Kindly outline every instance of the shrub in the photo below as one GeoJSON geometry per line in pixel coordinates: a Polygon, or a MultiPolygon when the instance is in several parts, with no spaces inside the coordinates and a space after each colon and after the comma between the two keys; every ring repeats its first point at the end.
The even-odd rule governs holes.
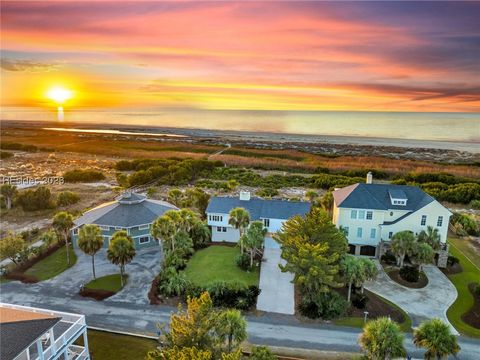
{"type": "Polygon", "coordinates": [[[18,143],[14,143],[4,142],[1,144],[1,148],[7,150],[18,150],[28,152],[34,152],[38,151],[38,150],[37,146],[33,145],[27,145],[18,143]]]}
{"type": "Polygon", "coordinates": [[[251,353],[248,359],[251,360],[274,360],[278,359],[278,357],[274,355],[268,347],[264,346],[253,346],[251,352],[251,353]]]}
{"type": "Polygon", "coordinates": [[[189,284],[189,282],[186,277],[184,273],[178,273],[175,268],[171,267],[170,268],[166,268],[160,273],[158,285],[158,292],[163,295],[167,297],[178,296],[185,293],[185,290],[189,284]]]}
{"type": "Polygon", "coordinates": [[[470,202],[470,206],[474,209],[480,210],[480,200],[473,200],[470,202]]]}
{"type": "Polygon", "coordinates": [[[480,297],[480,283],[477,283],[473,285],[473,294],[477,296],[478,297],[480,297]]]}
{"type": "Polygon", "coordinates": [[[98,171],[92,170],[88,170],[77,169],[69,171],[68,171],[63,174],[63,179],[64,177],[65,182],[93,182],[97,181],[104,180],[105,178],[104,174],[98,171]]]}
{"type": "Polygon", "coordinates": [[[454,213],[451,219],[451,223],[453,226],[457,235],[462,236],[470,235],[475,236],[479,234],[479,227],[477,223],[474,218],[468,215],[458,213],[454,213]]]}
{"type": "Polygon", "coordinates": [[[453,256],[449,255],[447,259],[447,267],[448,265],[450,267],[455,265],[460,263],[459,259],[453,256]]]}
{"type": "Polygon", "coordinates": [[[418,282],[420,273],[418,268],[413,266],[405,266],[400,269],[399,273],[400,277],[406,281],[411,282],[418,282]]]}
{"type": "Polygon", "coordinates": [[[21,192],[17,195],[16,202],[21,206],[23,210],[27,211],[31,211],[47,209],[54,208],[55,206],[54,202],[53,202],[51,193],[49,189],[43,186],[39,186],[36,190],[28,190],[21,192]]]}
{"type": "Polygon", "coordinates": [[[351,299],[353,306],[359,309],[365,309],[369,299],[366,295],[357,293],[353,295],[351,299]]]}
{"type": "Polygon", "coordinates": [[[212,284],[205,290],[209,292],[214,306],[221,307],[234,308],[242,310],[247,310],[253,307],[260,292],[259,286],[246,286],[242,284],[234,282],[217,282],[212,284]]]}
{"type": "Polygon", "coordinates": [[[381,256],[381,261],[389,265],[395,265],[396,263],[396,257],[392,253],[388,252],[381,256]]]}
{"type": "Polygon", "coordinates": [[[279,193],[280,192],[276,189],[272,188],[262,188],[255,194],[263,198],[270,198],[278,195],[279,193]]]}
{"type": "Polygon", "coordinates": [[[7,159],[13,157],[13,153],[4,151],[0,151],[0,159],[7,159]]]}
{"type": "Polygon", "coordinates": [[[247,271],[251,269],[250,264],[250,258],[248,254],[244,253],[245,254],[239,254],[235,259],[237,266],[241,269],[245,271],[247,271]]]}
{"type": "Polygon", "coordinates": [[[299,308],[300,313],[305,316],[313,319],[320,318],[328,320],[340,317],[345,314],[348,307],[347,301],[338,293],[334,291],[329,291],[331,292],[317,294],[311,297],[306,297],[302,299],[299,308]]]}
{"type": "Polygon", "coordinates": [[[57,203],[58,206],[66,206],[71,205],[76,203],[80,200],[80,196],[77,194],[73,192],[69,191],[64,191],[58,194],[57,203]]]}

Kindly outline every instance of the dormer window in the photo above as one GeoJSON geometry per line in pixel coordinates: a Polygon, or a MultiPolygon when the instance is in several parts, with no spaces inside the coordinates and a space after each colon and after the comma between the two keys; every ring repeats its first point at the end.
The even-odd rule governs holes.
{"type": "Polygon", "coordinates": [[[389,194],[391,202],[392,205],[399,206],[405,206],[407,205],[407,201],[408,199],[404,191],[400,190],[389,190],[389,194]]]}

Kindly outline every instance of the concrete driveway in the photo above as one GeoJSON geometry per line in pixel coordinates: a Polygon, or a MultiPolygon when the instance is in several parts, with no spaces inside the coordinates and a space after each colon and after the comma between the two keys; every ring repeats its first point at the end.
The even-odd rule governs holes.
{"type": "Polygon", "coordinates": [[[277,264],[285,264],[285,261],[280,257],[281,250],[278,244],[271,238],[267,237],[265,240],[265,246],[263,260],[261,267],[260,277],[260,281],[259,285],[261,292],[257,300],[257,309],[262,311],[292,315],[295,311],[293,275],[290,273],[283,273],[277,264]]]}
{"type": "Polygon", "coordinates": [[[381,265],[377,262],[379,273],[377,280],[373,282],[369,282],[365,284],[365,288],[381,296],[394,303],[404,310],[411,318],[414,327],[419,325],[423,320],[436,317],[441,319],[450,325],[454,334],[458,334],[455,328],[449,323],[446,312],[451,305],[456,299],[458,295],[455,287],[449,280],[436,266],[432,265],[424,266],[424,271],[428,279],[428,285],[421,289],[414,289],[405,287],[391,280],[384,271],[381,265]]]}
{"type": "MultiPolygon", "coordinates": [[[[107,299],[103,302],[125,302],[133,304],[150,304],[147,295],[153,278],[158,274],[160,267],[160,257],[161,251],[157,248],[138,250],[134,260],[125,267],[129,277],[128,283],[122,291],[107,299]]],[[[57,295],[61,295],[66,298],[75,297],[78,293],[81,286],[93,279],[92,270],[91,257],[78,250],[74,250],[77,256],[77,262],[74,266],[52,279],[34,284],[25,285],[39,293],[57,295]]],[[[119,273],[119,267],[110,263],[107,259],[106,254],[106,249],[101,249],[95,256],[95,266],[97,278],[103,276],[115,273],[119,273]]]]}

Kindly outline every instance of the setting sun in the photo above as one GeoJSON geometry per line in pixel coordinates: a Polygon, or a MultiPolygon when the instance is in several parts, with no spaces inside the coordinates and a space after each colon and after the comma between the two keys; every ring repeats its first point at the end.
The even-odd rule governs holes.
{"type": "Polygon", "coordinates": [[[69,90],[61,87],[54,87],[56,88],[51,88],[46,94],[48,98],[58,103],[58,104],[62,104],[66,101],[72,98],[73,93],[69,90]]]}

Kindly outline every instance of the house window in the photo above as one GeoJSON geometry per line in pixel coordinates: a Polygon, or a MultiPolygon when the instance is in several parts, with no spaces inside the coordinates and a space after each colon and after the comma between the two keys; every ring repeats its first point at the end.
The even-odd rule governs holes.
{"type": "Polygon", "coordinates": [[[77,228],[73,230],[73,234],[76,235],[78,234],[78,228],[77,228]]]}
{"type": "Polygon", "coordinates": [[[148,224],[146,225],[142,225],[138,227],[138,230],[148,230],[150,226],[148,224]]]}
{"type": "Polygon", "coordinates": [[[115,230],[122,230],[122,227],[118,226],[115,226],[115,230]]]}
{"type": "Polygon", "coordinates": [[[360,226],[358,229],[357,227],[357,238],[362,238],[363,230],[360,226]]]}
{"type": "Polygon", "coordinates": [[[109,231],[110,227],[109,229],[109,226],[107,226],[101,225],[100,228],[102,231],[109,231]]]}
{"type": "Polygon", "coordinates": [[[343,229],[346,237],[347,236],[349,235],[349,227],[343,227],[343,229]]]}
{"type": "Polygon", "coordinates": [[[356,219],[357,217],[357,210],[351,210],[351,219],[356,219]]]}
{"type": "Polygon", "coordinates": [[[443,222],[443,216],[439,216],[437,220],[437,226],[440,227],[442,226],[443,222]]]}
{"type": "Polygon", "coordinates": [[[421,222],[421,226],[425,226],[426,224],[427,217],[426,215],[422,215],[421,222]]]}
{"type": "Polygon", "coordinates": [[[393,236],[393,232],[389,232],[388,238],[391,239],[393,236]]]}
{"type": "Polygon", "coordinates": [[[218,226],[220,227],[217,227],[217,232],[222,232],[222,227],[218,226]]]}
{"type": "Polygon", "coordinates": [[[227,232],[227,228],[226,227],[222,227],[222,232],[227,232]]]}
{"type": "Polygon", "coordinates": [[[270,225],[270,219],[263,219],[263,222],[265,227],[269,227],[270,225]]]}
{"type": "Polygon", "coordinates": [[[146,236],[147,237],[140,237],[139,240],[139,244],[145,244],[150,242],[150,237],[146,236]]]}
{"type": "Polygon", "coordinates": [[[215,221],[221,221],[219,222],[223,221],[223,216],[215,215],[211,215],[210,218],[210,220],[215,221]]]}
{"type": "Polygon", "coordinates": [[[376,237],[376,229],[374,228],[372,228],[370,233],[370,237],[371,239],[375,239],[376,237]]]}
{"type": "Polygon", "coordinates": [[[368,220],[372,220],[373,218],[373,212],[371,211],[367,211],[366,214],[366,219],[368,220]]]}
{"type": "Polygon", "coordinates": [[[358,218],[362,220],[365,219],[365,212],[364,210],[360,210],[359,212],[358,210],[358,216],[359,214],[358,218]]]}

